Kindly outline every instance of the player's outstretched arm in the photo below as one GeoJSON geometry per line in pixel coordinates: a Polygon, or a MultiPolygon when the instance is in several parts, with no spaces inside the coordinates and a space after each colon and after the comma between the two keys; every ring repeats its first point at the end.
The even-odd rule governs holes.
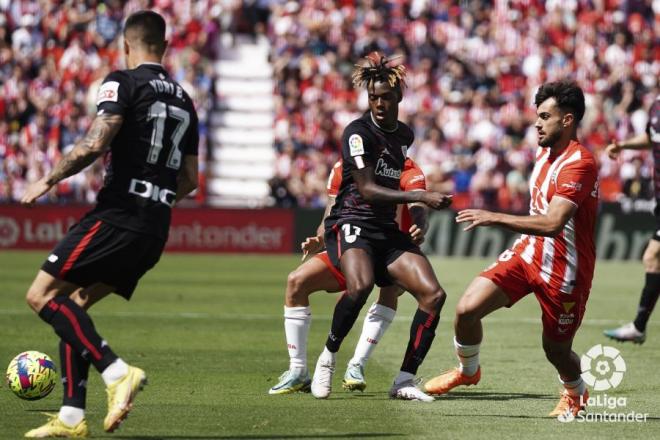
{"type": "Polygon", "coordinates": [[[183,164],[177,176],[177,186],[176,203],[182,199],[197,188],[198,184],[198,155],[185,155],[183,159],[183,164]]]}
{"type": "Polygon", "coordinates": [[[442,209],[451,206],[452,196],[430,191],[400,191],[391,189],[377,184],[374,179],[373,167],[365,167],[351,171],[352,177],[356,183],[361,196],[369,203],[392,203],[396,204],[421,202],[434,209],[442,209]]]}
{"type": "Polygon", "coordinates": [[[112,141],[123,123],[123,116],[111,114],[101,114],[96,116],[85,136],[77,142],[73,149],[59,161],[49,175],[30,185],[21,200],[22,204],[31,205],[41,196],[62,180],[76,174],[91,164],[100,156],[109,149],[112,141]]]}
{"type": "Polygon", "coordinates": [[[479,226],[491,226],[491,225],[504,227],[515,232],[532,235],[553,237],[559,234],[563,229],[566,224],[574,214],[577,209],[577,205],[566,199],[559,197],[553,197],[549,205],[547,214],[530,216],[519,216],[493,212],[476,209],[468,209],[459,212],[456,218],[456,223],[471,223],[464,228],[465,232],[479,226]]]}
{"type": "Polygon", "coordinates": [[[631,138],[621,142],[613,141],[606,147],[606,151],[608,155],[611,159],[616,159],[621,151],[625,149],[638,150],[647,149],[651,149],[651,143],[649,138],[648,133],[644,132],[631,138]]]}

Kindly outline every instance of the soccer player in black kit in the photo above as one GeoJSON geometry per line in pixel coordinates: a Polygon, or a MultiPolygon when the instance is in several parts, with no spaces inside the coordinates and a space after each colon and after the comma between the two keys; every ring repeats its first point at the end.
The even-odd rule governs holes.
{"type": "Polygon", "coordinates": [[[625,149],[634,150],[652,150],[654,161],[654,190],[656,202],[654,213],[656,220],[656,230],[649,241],[642,258],[645,271],[645,283],[640,297],[635,320],[617,328],[603,331],[606,337],[622,342],[630,341],[641,345],[646,340],[646,327],[660,294],[660,95],[657,96],[648,112],[648,119],[646,131],[626,140],[609,144],[605,149],[611,159],[617,159],[621,151],[625,149]]]}
{"type": "Polygon", "coordinates": [[[317,398],[326,398],[330,395],[336,355],[342,341],[353,325],[375,282],[381,287],[396,284],[417,298],[419,306],[412,323],[409,343],[401,370],[390,391],[390,397],[408,400],[434,401],[432,397],[425,394],[415,384],[414,377],[433,341],[445,295],[428,260],[406,234],[400,231],[395,219],[397,204],[421,202],[436,210],[449,206],[452,197],[429,191],[403,192],[399,190],[401,176],[408,149],[413,144],[414,136],[412,130],[398,119],[398,104],[402,99],[402,90],[405,85],[405,68],[375,52],[366,57],[367,64],[355,68],[353,80],[355,87],[367,87],[370,110],[347,126],[342,137],[343,180],[335,204],[325,222],[325,242],[331,262],[345,275],[347,290],[335,307],[330,334],[323,352],[318,359],[311,386],[312,394],[317,398]]]}
{"type": "Polygon", "coordinates": [[[166,47],[164,19],[153,11],[140,11],[127,18],[124,29],[124,49],[128,70],[113,72],[106,77],[98,91],[97,104],[98,112],[88,132],[54,168],[51,173],[27,188],[21,203],[31,205],[60,181],[79,172],[104,154],[109,154],[104,185],[99,193],[96,206],[71,229],[43,264],[27,293],[27,302],[40,318],[51,325],[60,339],[61,369],[64,387],[63,406],[46,424],[27,433],[25,437],[83,437],[89,434],[84,415],[87,377],[90,363],[101,373],[108,395],[108,412],[104,422],[104,431],[113,432],[132,410],[134,397],[146,382],[145,371],[123,362],[97,332],[86,310],[113,291],[129,300],[142,275],[157,263],[167,240],[172,205],[197,187],[198,120],[191,99],[160,65],[166,47]]]}

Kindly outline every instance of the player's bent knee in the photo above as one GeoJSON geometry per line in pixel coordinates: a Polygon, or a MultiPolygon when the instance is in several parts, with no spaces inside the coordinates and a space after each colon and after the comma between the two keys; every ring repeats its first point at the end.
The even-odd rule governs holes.
{"type": "Polygon", "coordinates": [[[304,289],[305,283],[305,276],[296,270],[288,274],[287,280],[287,284],[286,295],[287,299],[296,299],[307,295],[304,289]]]}
{"type": "Polygon", "coordinates": [[[26,295],[26,301],[29,306],[34,312],[39,313],[45,305],[51,298],[44,292],[40,289],[38,289],[31,287],[28,291],[26,295]]]}
{"type": "Polygon", "coordinates": [[[420,308],[437,313],[441,310],[445,302],[446,298],[446,293],[441,289],[437,289],[431,294],[426,296],[420,300],[419,304],[420,308]]]}
{"type": "Polygon", "coordinates": [[[656,273],[660,272],[660,256],[653,254],[649,253],[645,253],[642,260],[645,271],[651,273],[656,273]]]}
{"type": "Polygon", "coordinates": [[[347,286],[346,295],[350,296],[354,301],[366,302],[366,301],[374,286],[374,284],[372,283],[362,281],[356,283],[352,285],[347,286]]]}
{"type": "Polygon", "coordinates": [[[479,309],[478,304],[472,301],[468,301],[460,300],[456,308],[456,319],[457,323],[462,324],[473,324],[477,322],[482,318],[482,314],[479,309]]]}

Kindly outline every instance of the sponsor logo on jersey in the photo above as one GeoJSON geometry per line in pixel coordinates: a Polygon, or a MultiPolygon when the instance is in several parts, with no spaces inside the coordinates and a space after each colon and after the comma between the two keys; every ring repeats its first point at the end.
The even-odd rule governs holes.
{"type": "Polygon", "coordinates": [[[173,206],[176,199],[176,193],[168,189],[158,187],[158,186],[147,181],[132,178],[129,189],[129,193],[133,194],[146,199],[150,199],[155,202],[159,202],[171,207],[173,206]]]}
{"type": "Polygon", "coordinates": [[[118,102],[118,94],[119,82],[115,81],[109,81],[102,84],[98,90],[96,106],[103,102],[118,102]]]}
{"type": "Polygon", "coordinates": [[[52,263],[53,263],[57,262],[59,258],[58,256],[54,254],[50,254],[48,258],[48,261],[52,263]]]}
{"type": "Polygon", "coordinates": [[[381,158],[377,162],[375,173],[377,175],[394,179],[400,179],[401,175],[401,171],[402,170],[388,167],[387,163],[381,158]]]}
{"type": "Polygon", "coordinates": [[[409,180],[409,184],[411,184],[415,183],[419,181],[423,181],[425,178],[425,176],[423,175],[417,175],[415,176],[409,180]]]}
{"type": "Polygon", "coordinates": [[[350,155],[353,156],[364,155],[365,153],[362,137],[358,134],[354,134],[349,137],[349,141],[350,155]]]}
{"type": "Polygon", "coordinates": [[[572,313],[566,314],[562,313],[559,317],[558,322],[559,325],[562,326],[572,325],[574,323],[575,315],[572,313]]]}
{"type": "Polygon", "coordinates": [[[582,184],[580,182],[576,182],[570,181],[572,182],[564,183],[561,185],[563,188],[567,188],[572,189],[579,192],[582,188],[582,184]]]}

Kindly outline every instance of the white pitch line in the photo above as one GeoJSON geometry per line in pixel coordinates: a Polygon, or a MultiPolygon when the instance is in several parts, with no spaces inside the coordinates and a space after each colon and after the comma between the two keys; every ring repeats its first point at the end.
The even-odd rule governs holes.
{"type": "MultiPolygon", "coordinates": [[[[91,314],[92,317],[122,317],[178,319],[207,319],[230,320],[241,320],[245,319],[256,320],[283,320],[282,315],[276,314],[264,314],[222,313],[218,314],[197,312],[159,312],[125,311],[110,312],[102,311],[98,312],[94,311],[91,314]]],[[[508,318],[488,317],[483,320],[487,324],[518,324],[541,325],[541,321],[540,317],[534,318],[508,318]]],[[[626,320],[616,319],[583,319],[582,325],[592,326],[613,325],[618,325],[626,323],[626,320]]],[[[31,315],[33,312],[25,310],[8,309],[10,310],[0,310],[0,315],[11,316],[31,315]]],[[[328,321],[332,321],[332,315],[324,314],[312,314],[314,320],[328,321]]],[[[401,322],[409,322],[410,316],[396,316],[395,320],[401,322]]],[[[660,323],[649,322],[648,326],[660,326],[660,323]]]]}

